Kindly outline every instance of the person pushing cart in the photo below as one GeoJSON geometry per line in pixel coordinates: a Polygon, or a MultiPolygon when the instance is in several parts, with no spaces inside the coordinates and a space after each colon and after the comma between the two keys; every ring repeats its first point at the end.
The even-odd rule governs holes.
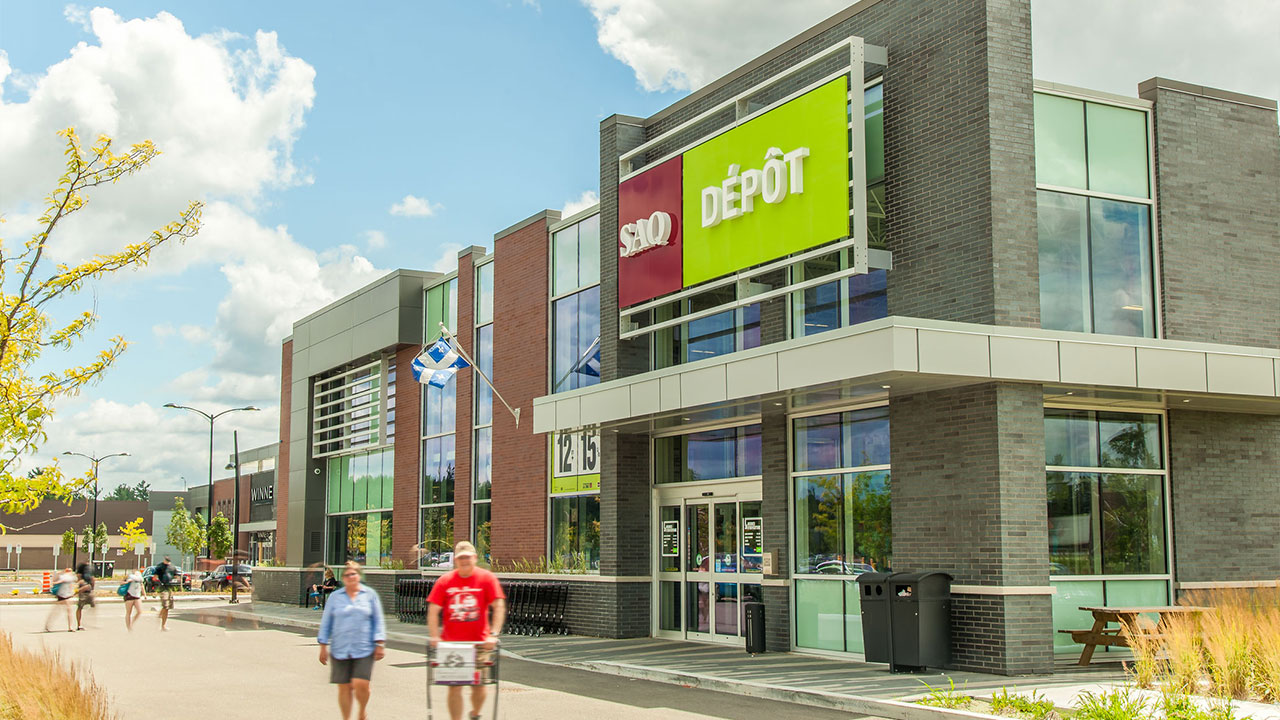
{"type": "MultiPolygon", "coordinates": [[[[498,638],[505,619],[505,595],[494,573],[476,566],[477,552],[471,542],[461,541],[455,545],[453,556],[454,569],[436,580],[427,599],[427,615],[430,650],[435,658],[428,661],[428,683],[432,685],[435,666],[440,663],[441,649],[461,650],[468,645],[474,648],[474,676],[470,682],[462,682],[456,679],[449,680],[448,707],[452,720],[463,720],[462,684],[471,684],[471,719],[480,718],[486,695],[486,685],[497,683],[498,638]]],[[[451,652],[450,657],[465,662],[464,652],[451,652]]],[[[447,676],[442,668],[440,681],[443,685],[447,676]]],[[[428,686],[428,711],[431,712],[430,691],[428,686]]],[[[497,712],[497,697],[494,699],[494,718],[497,712]]]]}

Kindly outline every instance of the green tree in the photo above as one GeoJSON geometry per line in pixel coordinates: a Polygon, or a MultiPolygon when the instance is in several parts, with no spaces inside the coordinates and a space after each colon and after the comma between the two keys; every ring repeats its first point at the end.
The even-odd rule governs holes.
{"type": "Polygon", "coordinates": [[[139,142],[121,155],[112,151],[112,139],[103,135],[86,152],[73,128],[58,132],[66,141],[65,170],[52,193],[46,197],[36,233],[22,245],[11,245],[0,238],[0,389],[0,482],[0,513],[19,514],[33,510],[46,496],[66,500],[92,480],[88,477],[66,478],[55,463],[31,475],[20,474],[17,469],[22,460],[38,452],[45,440],[56,402],[79,393],[86,385],[100,380],[128,346],[122,337],[113,337],[88,365],[49,370],[50,361],[42,356],[49,349],[68,351],[80,341],[99,319],[93,309],[85,309],[64,325],[49,314],[52,307],[62,307],[87,284],[125,269],[146,266],[154,249],[170,241],[182,242],[198,233],[202,204],[194,201],[175,220],[140,242],[129,244],[117,252],[95,256],[73,265],[49,263],[51,237],[62,220],[86,207],[88,190],[115,182],[145,167],[160,153],[150,141],[139,142]]]}
{"type": "Polygon", "coordinates": [[[76,532],[72,529],[68,528],[61,536],[61,547],[60,545],[61,554],[68,556],[74,553],[76,546],[76,532]]]}
{"type": "Polygon", "coordinates": [[[166,533],[166,543],[177,549],[184,559],[191,556],[194,563],[194,556],[202,550],[205,544],[204,537],[203,518],[199,518],[199,522],[193,519],[191,513],[185,508],[185,504],[182,498],[177,498],[166,533]]]}
{"type": "Polygon", "coordinates": [[[233,543],[229,520],[220,512],[211,520],[209,541],[212,547],[212,555],[217,558],[224,558],[229,555],[233,543]]]}
{"type": "Polygon", "coordinates": [[[85,526],[82,532],[81,539],[81,549],[85,552],[91,554],[91,561],[93,552],[105,553],[107,549],[108,539],[108,530],[105,523],[100,523],[96,530],[89,526],[85,526]]]}
{"type": "Polygon", "coordinates": [[[143,480],[132,486],[125,484],[121,484],[116,487],[111,494],[105,497],[106,500],[131,501],[140,501],[144,502],[149,500],[150,490],[150,486],[147,481],[143,480]]]}

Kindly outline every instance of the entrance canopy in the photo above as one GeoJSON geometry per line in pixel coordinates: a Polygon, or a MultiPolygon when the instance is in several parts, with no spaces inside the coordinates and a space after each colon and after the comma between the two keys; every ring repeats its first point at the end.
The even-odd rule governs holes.
{"type": "Polygon", "coordinates": [[[1045,384],[1047,395],[1203,410],[1280,414],[1280,351],[1161,339],[1138,338],[891,317],[846,328],[598,384],[587,388],[538,398],[534,402],[534,431],[542,434],[592,426],[639,433],[698,421],[694,413],[715,415],[755,414],[765,402],[807,406],[894,393],[903,394],[995,381],[1045,384]]]}

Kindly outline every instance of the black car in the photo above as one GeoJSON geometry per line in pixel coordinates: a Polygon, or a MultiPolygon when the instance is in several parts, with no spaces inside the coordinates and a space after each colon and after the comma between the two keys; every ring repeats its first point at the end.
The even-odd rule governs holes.
{"type": "MultiPolygon", "coordinates": [[[[184,573],[178,566],[174,565],[171,567],[172,573],[172,585],[175,590],[180,586],[183,591],[190,591],[192,583],[190,574],[184,573]]],[[[157,566],[150,566],[145,569],[142,574],[145,589],[147,593],[155,593],[158,589],[158,580],[155,575],[157,566]]]]}
{"type": "MultiPolygon", "coordinates": [[[[225,590],[231,587],[231,566],[223,564],[219,566],[201,580],[201,591],[225,590]]],[[[237,565],[236,576],[241,586],[248,586],[252,584],[252,566],[245,564],[237,565]]]]}

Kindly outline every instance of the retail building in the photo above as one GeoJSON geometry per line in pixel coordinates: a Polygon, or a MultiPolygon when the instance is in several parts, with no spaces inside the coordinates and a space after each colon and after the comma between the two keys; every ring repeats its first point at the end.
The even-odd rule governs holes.
{"type": "Polygon", "coordinates": [[[431,571],[448,563],[451,541],[471,538],[498,567],[575,572],[572,627],[578,632],[741,643],[743,600],[765,602],[769,649],[858,655],[862,649],[857,575],[867,570],[945,569],[954,576],[953,666],[1007,673],[1050,671],[1055,651],[1077,650],[1056,629],[1083,627],[1079,606],[1165,604],[1187,589],[1261,586],[1280,571],[1280,154],[1275,101],[1155,77],[1128,97],[1032,80],[1029,2],[863,0],[647,119],[614,114],[600,124],[600,205],[568,219],[546,210],[494,236],[493,251],[465,249],[453,274],[398,271],[298,322],[283,351],[280,550],[289,567],[355,560],[431,571]],[[412,382],[409,363],[444,323],[521,420],[468,368],[441,389],[412,382]]]}

